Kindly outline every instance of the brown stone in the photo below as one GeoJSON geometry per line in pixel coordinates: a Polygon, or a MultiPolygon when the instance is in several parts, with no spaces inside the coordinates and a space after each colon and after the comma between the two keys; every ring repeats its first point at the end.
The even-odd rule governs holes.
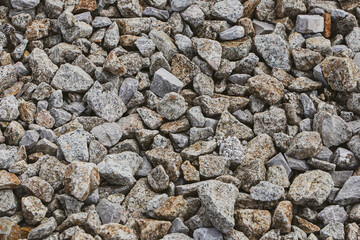
{"type": "Polygon", "coordinates": [[[32,21],[31,23],[27,28],[26,32],[25,33],[25,38],[31,41],[37,40],[48,36],[49,35],[50,21],[48,18],[44,18],[46,19],[41,19],[32,21]]]}
{"type": "Polygon", "coordinates": [[[175,76],[182,82],[186,85],[193,81],[193,80],[198,73],[200,73],[200,70],[198,66],[187,58],[187,57],[181,54],[177,54],[172,58],[171,67],[171,73],[175,76]]]}
{"type": "Polygon", "coordinates": [[[251,18],[257,6],[260,2],[262,0],[249,0],[247,1],[243,4],[244,8],[243,16],[241,17],[245,18],[243,17],[251,18]]]}
{"type": "Polygon", "coordinates": [[[196,182],[200,181],[200,175],[198,170],[192,165],[191,165],[190,161],[186,160],[188,161],[183,162],[183,165],[182,163],[181,167],[184,177],[185,180],[191,182],[196,182]]]}
{"type": "Polygon", "coordinates": [[[29,233],[33,228],[31,227],[21,227],[20,230],[21,238],[27,238],[29,233]]]}
{"type": "Polygon", "coordinates": [[[253,240],[258,239],[270,229],[271,221],[271,215],[269,211],[265,210],[242,209],[236,212],[235,217],[235,223],[237,228],[241,231],[251,240],[253,240]]]}
{"type": "Polygon", "coordinates": [[[245,31],[245,35],[247,35],[251,37],[254,37],[255,36],[255,32],[251,19],[246,17],[242,17],[244,18],[239,19],[238,24],[243,27],[245,31]]]}
{"type": "Polygon", "coordinates": [[[330,38],[331,34],[331,17],[329,13],[325,13],[321,16],[324,18],[324,32],[322,33],[325,38],[330,38]]]}
{"type": "Polygon", "coordinates": [[[50,112],[46,110],[42,110],[36,114],[36,120],[35,118],[36,123],[43,127],[48,128],[50,128],[49,129],[53,127],[55,123],[55,119],[51,116],[50,112]]]}
{"type": "Polygon", "coordinates": [[[52,186],[48,183],[42,179],[36,176],[30,178],[25,180],[22,184],[25,188],[26,189],[45,202],[50,202],[54,193],[54,190],[52,186]]]}
{"type": "Polygon", "coordinates": [[[104,240],[124,239],[135,240],[137,239],[133,230],[129,228],[119,224],[115,223],[107,223],[109,224],[105,224],[98,227],[95,232],[104,240]]]}
{"type": "Polygon", "coordinates": [[[253,77],[248,80],[249,90],[252,93],[257,97],[262,99],[267,103],[271,105],[272,105],[278,102],[283,98],[284,94],[284,87],[282,83],[280,81],[273,77],[269,75],[265,74],[261,74],[253,77]]]}
{"type": "Polygon", "coordinates": [[[3,240],[17,240],[21,238],[20,233],[20,228],[16,223],[12,222],[10,218],[7,218],[5,217],[0,219],[0,239],[3,240]]]}
{"type": "Polygon", "coordinates": [[[169,220],[173,220],[178,217],[183,215],[185,213],[186,209],[186,202],[182,195],[178,195],[180,196],[172,196],[167,199],[165,203],[155,210],[155,214],[158,218],[163,219],[169,220]]]}
{"type": "Polygon", "coordinates": [[[165,123],[160,127],[160,131],[167,134],[172,133],[177,133],[186,131],[190,129],[190,124],[187,118],[184,118],[170,122],[165,123]]]}
{"type": "Polygon", "coordinates": [[[139,226],[140,230],[140,239],[143,240],[157,240],[163,238],[167,233],[171,226],[171,222],[167,221],[163,221],[148,219],[138,219],[137,222],[139,226]]]}
{"type": "Polygon", "coordinates": [[[294,225],[298,227],[304,231],[305,232],[309,234],[310,233],[312,233],[320,231],[320,228],[316,225],[312,223],[307,220],[297,216],[294,216],[294,222],[293,220],[294,225]]]}
{"type": "Polygon", "coordinates": [[[273,216],[272,227],[278,229],[280,229],[281,233],[287,233],[291,231],[291,223],[293,215],[292,213],[293,207],[292,203],[289,201],[282,201],[281,203],[280,201],[274,212],[273,216]]]}
{"type": "Polygon", "coordinates": [[[80,0],[78,4],[75,7],[73,11],[73,12],[77,13],[79,12],[90,11],[90,12],[95,10],[97,9],[97,5],[95,0],[80,0]]]}
{"type": "Polygon", "coordinates": [[[4,170],[0,170],[0,190],[5,189],[13,189],[17,187],[20,183],[20,181],[16,175],[12,173],[8,172],[4,170]]]}
{"type": "Polygon", "coordinates": [[[120,38],[119,45],[123,47],[135,47],[135,42],[139,37],[140,36],[128,35],[121,35],[120,38]]]}
{"type": "Polygon", "coordinates": [[[22,88],[24,84],[23,82],[18,82],[12,85],[12,86],[5,90],[4,90],[0,96],[1,97],[6,97],[12,95],[14,96],[18,94],[22,88]]]}

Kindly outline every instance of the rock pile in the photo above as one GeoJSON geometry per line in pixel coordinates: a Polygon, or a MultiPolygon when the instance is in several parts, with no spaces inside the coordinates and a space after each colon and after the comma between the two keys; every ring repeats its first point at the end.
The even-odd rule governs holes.
{"type": "Polygon", "coordinates": [[[0,239],[95,240],[360,240],[360,98],[360,0],[0,0],[0,239]]]}

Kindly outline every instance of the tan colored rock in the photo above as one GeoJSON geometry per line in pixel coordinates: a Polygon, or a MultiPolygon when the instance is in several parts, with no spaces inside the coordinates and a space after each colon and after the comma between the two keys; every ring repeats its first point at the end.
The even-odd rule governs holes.
{"type": "Polygon", "coordinates": [[[50,202],[53,196],[54,192],[54,190],[52,186],[47,182],[40,178],[36,176],[29,178],[22,182],[22,186],[36,196],[45,202],[50,202]]]}
{"type": "Polygon", "coordinates": [[[316,225],[312,223],[305,219],[298,216],[294,216],[294,225],[298,227],[308,234],[310,233],[314,233],[320,231],[320,228],[316,225]]]}
{"type": "Polygon", "coordinates": [[[31,41],[37,40],[48,36],[49,35],[50,21],[48,18],[44,18],[44,19],[35,20],[31,22],[29,26],[27,26],[25,34],[25,38],[31,41]]]}
{"type": "Polygon", "coordinates": [[[16,175],[12,173],[8,172],[4,170],[0,170],[0,190],[5,189],[13,189],[17,187],[20,183],[20,181],[16,175]]]}
{"type": "Polygon", "coordinates": [[[265,210],[242,209],[237,211],[236,210],[235,221],[236,227],[241,231],[251,240],[253,240],[258,239],[270,229],[271,221],[271,215],[269,211],[265,210]]]}
{"type": "Polygon", "coordinates": [[[45,216],[48,209],[43,205],[40,199],[34,196],[27,196],[29,197],[24,197],[21,199],[21,203],[22,211],[25,221],[30,225],[35,225],[39,223],[45,216]]]}
{"type": "Polygon", "coordinates": [[[64,189],[66,193],[76,198],[81,201],[83,201],[97,189],[100,183],[100,176],[97,168],[95,164],[91,163],[79,162],[74,162],[66,167],[64,175],[64,189]]]}
{"type": "Polygon", "coordinates": [[[293,208],[293,204],[289,201],[281,201],[276,208],[273,215],[272,222],[272,227],[276,229],[280,229],[281,233],[287,233],[291,231],[291,225],[293,214],[292,215],[293,208]]]}
{"type": "Polygon", "coordinates": [[[253,77],[248,80],[249,90],[252,93],[257,97],[264,100],[268,104],[272,105],[278,102],[283,98],[284,94],[284,87],[282,83],[280,81],[273,77],[269,75],[265,74],[261,74],[253,77]]]}
{"type": "Polygon", "coordinates": [[[17,240],[21,238],[20,233],[20,229],[19,225],[18,225],[9,218],[5,217],[1,218],[0,219],[0,239],[5,240],[17,240]]]}
{"type": "Polygon", "coordinates": [[[104,240],[127,239],[125,240],[137,240],[136,234],[135,234],[133,230],[120,224],[114,223],[107,223],[109,224],[105,224],[98,227],[95,232],[104,240]]]}
{"type": "Polygon", "coordinates": [[[187,181],[192,182],[196,182],[200,181],[200,175],[198,170],[192,165],[191,165],[190,161],[186,161],[182,163],[181,167],[182,173],[183,171],[184,179],[187,181]]]}
{"type": "Polygon", "coordinates": [[[89,11],[91,12],[97,9],[97,5],[95,0],[80,0],[76,6],[75,7],[73,11],[74,12],[76,13],[81,12],[89,11]]]}
{"type": "Polygon", "coordinates": [[[166,235],[171,226],[171,222],[167,221],[163,221],[148,219],[138,219],[137,222],[139,226],[140,230],[140,240],[156,240],[160,239],[166,235]]]}
{"type": "Polygon", "coordinates": [[[178,217],[182,216],[185,213],[186,209],[186,202],[182,195],[178,195],[180,196],[172,196],[168,198],[165,202],[165,203],[155,210],[155,215],[160,219],[173,220],[178,217]]]}

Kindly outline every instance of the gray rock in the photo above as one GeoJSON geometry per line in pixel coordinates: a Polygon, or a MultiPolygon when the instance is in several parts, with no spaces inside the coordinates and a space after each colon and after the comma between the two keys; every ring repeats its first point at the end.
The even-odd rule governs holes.
{"type": "Polygon", "coordinates": [[[319,170],[313,170],[299,175],[295,178],[290,187],[288,194],[289,199],[295,204],[299,205],[312,206],[318,206],[322,204],[328,197],[334,185],[334,183],[329,173],[319,170]]]}
{"type": "Polygon", "coordinates": [[[199,6],[194,4],[194,5],[189,6],[186,10],[184,10],[181,14],[182,19],[190,25],[191,27],[196,28],[203,24],[204,20],[205,20],[205,16],[203,12],[199,6]]]}
{"type": "Polygon", "coordinates": [[[97,206],[96,207],[96,211],[98,214],[103,224],[112,223],[119,223],[121,219],[122,209],[122,208],[119,204],[115,203],[112,202],[106,199],[101,199],[97,206]]]}
{"type": "Polygon", "coordinates": [[[72,118],[72,114],[62,109],[58,108],[52,108],[50,111],[51,116],[55,119],[55,122],[54,127],[59,127],[69,122],[72,118]]]}
{"type": "Polygon", "coordinates": [[[57,22],[57,26],[58,26],[63,37],[68,43],[71,43],[81,38],[89,37],[92,33],[93,29],[90,25],[82,21],[77,21],[73,15],[69,10],[65,10],[59,17],[57,22]]]}
{"type": "Polygon", "coordinates": [[[259,113],[255,113],[254,116],[254,133],[257,135],[264,133],[266,133],[271,136],[275,133],[280,132],[285,132],[286,130],[287,119],[286,118],[285,112],[283,109],[272,106],[271,106],[269,110],[270,111],[266,111],[259,113]]]}
{"type": "Polygon", "coordinates": [[[314,104],[310,97],[306,94],[305,93],[301,93],[300,96],[300,100],[302,104],[304,112],[304,116],[307,118],[313,118],[315,113],[316,113],[316,109],[314,104]]]}
{"type": "Polygon", "coordinates": [[[222,240],[223,238],[223,234],[214,228],[199,228],[195,230],[193,234],[194,240],[222,240]]]}
{"type": "Polygon", "coordinates": [[[108,28],[105,33],[104,38],[104,44],[103,44],[105,48],[110,49],[111,49],[115,48],[118,44],[120,39],[120,35],[118,26],[116,22],[113,22],[108,28]]]}
{"type": "Polygon", "coordinates": [[[88,133],[81,129],[80,129],[73,131],[60,136],[57,140],[57,144],[59,145],[59,149],[64,157],[66,161],[70,163],[76,161],[82,161],[87,162],[89,158],[88,145],[87,146],[89,135],[88,137],[88,133]]]}
{"type": "Polygon", "coordinates": [[[1,93],[6,89],[10,87],[14,84],[16,83],[17,79],[16,69],[14,65],[8,65],[4,66],[1,66],[0,69],[0,93],[1,93]]]}
{"type": "Polygon", "coordinates": [[[176,12],[180,12],[184,10],[189,6],[191,5],[196,1],[192,0],[171,0],[171,9],[176,12]]]}
{"type": "Polygon", "coordinates": [[[284,166],[282,165],[275,165],[269,167],[266,176],[267,181],[273,184],[280,186],[284,188],[288,188],[290,185],[289,177],[284,166]]]}
{"type": "Polygon", "coordinates": [[[161,68],[155,72],[153,79],[150,86],[150,90],[156,94],[161,97],[164,97],[167,93],[174,92],[179,93],[180,91],[184,86],[184,84],[177,78],[169,72],[163,68],[161,68]]]}
{"type": "Polygon", "coordinates": [[[172,221],[172,225],[170,229],[169,230],[170,233],[179,233],[188,234],[189,230],[189,228],[185,225],[181,219],[182,218],[176,218],[172,221]]]}
{"type": "Polygon", "coordinates": [[[171,61],[172,57],[178,53],[178,50],[173,42],[173,41],[165,32],[156,30],[152,30],[149,34],[149,36],[151,39],[155,44],[158,50],[162,52],[167,60],[170,61],[171,61]]]}
{"type": "Polygon", "coordinates": [[[335,163],[337,166],[343,169],[353,169],[359,165],[359,161],[352,152],[344,148],[340,147],[332,154],[331,158],[331,162],[335,163]]]}
{"type": "Polygon", "coordinates": [[[192,40],[195,48],[200,57],[204,59],[210,66],[213,70],[217,71],[219,69],[221,61],[222,52],[222,48],[219,42],[212,40],[204,38],[193,38],[192,40]]]}
{"type": "Polygon", "coordinates": [[[350,140],[352,136],[352,131],[345,121],[337,115],[333,115],[327,112],[321,111],[314,115],[313,125],[313,129],[321,134],[322,139],[325,146],[329,147],[333,146],[337,146],[350,140]]]}
{"type": "Polygon", "coordinates": [[[25,146],[27,150],[33,148],[39,139],[39,133],[35,130],[27,130],[19,143],[19,146],[25,146]]]}
{"type": "Polygon", "coordinates": [[[163,117],[168,120],[175,120],[179,119],[182,115],[184,115],[187,109],[187,104],[184,98],[180,95],[176,93],[172,92],[165,94],[164,96],[159,102],[157,108],[157,112],[163,117]]]}
{"type": "Polygon", "coordinates": [[[117,2],[117,7],[121,15],[126,18],[137,17],[141,16],[141,8],[142,8],[139,1],[137,0],[120,0],[118,1],[117,2]]]}
{"type": "Polygon", "coordinates": [[[127,108],[123,102],[114,90],[104,89],[99,82],[95,82],[91,89],[87,92],[86,96],[86,100],[89,106],[96,114],[98,116],[110,122],[113,122],[117,120],[126,112],[127,108]]]}
{"type": "Polygon", "coordinates": [[[12,7],[21,10],[27,10],[35,8],[40,2],[40,0],[11,0],[11,3],[12,7]]]}
{"type": "Polygon", "coordinates": [[[169,180],[169,176],[167,175],[165,170],[163,166],[161,164],[153,169],[152,170],[147,177],[148,181],[148,182],[152,188],[156,192],[160,192],[166,190],[169,186],[170,181],[169,180]]]}
{"type": "Polygon", "coordinates": [[[151,217],[154,217],[155,219],[155,210],[157,209],[164,204],[169,197],[167,194],[164,193],[160,195],[157,195],[148,201],[146,207],[146,214],[151,217]]]}
{"type": "Polygon", "coordinates": [[[2,189],[4,190],[0,190],[0,216],[10,216],[14,215],[17,209],[17,205],[18,203],[15,195],[11,189],[2,189]]]}
{"type": "Polygon", "coordinates": [[[21,200],[21,206],[24,218],[26,222],[27,223],[31,225],[35,225],[39,223],[45,216],[48,209],[44,206],[39,198],[33,196],[29,196],[27,197],[23,197],[21,200]]]}
{"type": "Polygon", "coordinates": [[[3,121],[9,121],[16,120],[20,114],[18,108],[19,105],[17,99],[12,95],[5,97],[0,99],[0,120],[3,121]]]}
{"type": "Polygon", "coordinates": [[[213,180],[209,180],[211,181],[204,182],[198,190],[199,197],[202,203],[202,205],[205,209],[206,213],[210,220],[213,225],[220,231],[224,233],[228,233],[235,226],[234,213],[234,207],[236,199],[236,194],[238,193],[238,189],[234,185],[230,184],[223,183],[219,181],[213,180]]]}
{"type": "Polygon", "coordinates": [[[285,192],[284,188],[266,181],[261,181],[260,183],[250,188],[250,194],[252,198],[252,199],[265,202],[279,200],[285,192]]]}
{"type": "Polygon", "coordinates": [[[68,64],[61,65],[60,69],[57,71],[52,81],[51,80],[51,84],[54,88],[59,89],[66,92],[84,92],[86,91],[93,85],[94,81],[86,72],[79,67],[73,65],[66,63],[68,64]]]}
{"type": "MultiPolygon", "coordinates": [[[[248,80],[249,92],[253,94],[258,98],[262,99],[265,102],[272,105],[278,102],[283,98],[284,94],[284,87],[282,83],[280,81],[273,77],[269,75],[265,74],[260,74],[262,75],[257,75],[253,77],[252,77],[248,80]]],[[[261,105],[264,102],[260,102],[261,105]]]]}
{"type": "Polygon", "coordinates": [[[359,202],[360,200],[360,193],[356,187],[360,180],[360,177],[358,176],[353,176],[348,179],[338,193],[334,201],[336,205],[337,204],[342,205],[346,205],[359,202]]]}
{"type": "Polygon", "coordinates": [[[193,81],[193,85],[195,92],[199,94],[200,95],[204,95],[213,96],[214,92],[214,80],[210,77],[203,73],[200,73],[196,75],[193,81]]]}
{"type": "Polygon", "coordinates": [[[153,53],[155,51],[155,47],[156,47],[152,40],[148,38],[144,37],[139,37],[135,42],[134,44],[139,50],[142,55],[146,57],[150,57],[153,53]]]}
{"type": "Polygon", "coordinates": [[[355,52],[359,52],[360,50],[360,29],[359,27],[355,27],[345,38],[345,40],[347,44],[348,47],[355,52]]]}
{"type": "Polygon", "coordinates": [[[110,25],[111,25],[112,22],[111,22],[110,18],[106,17],[102,17],[96,16],[92,22],[91,23],[94,28],[101,28],[106,27],[110,25]]]}
{"type": "Polygon", "coordinates": [[[106,147],[111,147],[118,143],[122,136],[122,130],[118,124],[114,123],[105,123],[95,127],[91,130],[91,134],[93,134],[100,143],[106,147]]]}
{"type": "Polygon", "coordinates": [[[344,208],[338,205],[332,205],[325,207],[320,213],[319,211],[318,218],[324,223],[322,224],[327,225],[333,223],[343,223],[348,219],[348,215],[344,208]]]}
{"type": "Polygon", "coordinates": [[[56,221],[54,217],[51,217],[41,222],[41,224],[34,228],[28,233],[27,238],[28,239],[30,240],[35,239],[42,239],[48,236],[56,230],[57,225],[56,221]]]}
{"type": "Polygon", "coordinates": [[[274,34],[268,34],[266,35],[256,35],[255,38],[254,43],[257,50],[263,58],[268,65],[273,68],[278,68],[287,71],[291,70],[290,59],[290,52],[288,48],[288,43],[280,35],[274,34]]]}
{"type": "Polygon", "coordinates": [[[320,231],[320,236],[322,239],[326,239],[331,238],[335,240],[344,240],[345,238],[344,224],[342,223],[331,223],[333,224],[329,224],[322,229],[320,231]]]}
{"type": "Polygon", "coordinates": [[[119,90],[119,96],[124,103],[127,104],[134,95],[137,90],[137,89],[139,82],[134,78],[126,78],[122,83],[122,84],[119,90]]]}
{"type": "Polygon", "coordinates": [[[296,30],[297,32],[306,34],[307,33],[316,33],[323,32],[324,30],[324,18],[320,16],[316,15],[299,15],[297,16],[296,25],[296,30]]]}
{"type": "Polygon", "coordinates": [[[275,28],[276,27],[272,24],[254,19],[253,21],[253,25],[255,30],[255,34],[258,35],[269,34],[273,32],[275,28]]]}
{"type": "Polygon", "coordinates": [[[169,12],[166,10],[162,10],[152,7],[146,7],[144,11],[142,12],[142,16],[153,17],[154,17],[162,21],[167,21],[169,18],[169,12]]]}
{"type": "Polygon", "coordinates": [[[141,163],[141,157],[136,153],[127,151],[117,154],[111,154],[106,156],[102,162],[98,164],[99,173],[101,177],[105,178],[108,182],[112,184],[119,185],[132,186],[136,181],[134,175],[138,169],[141,163]]]}
{"type": "Polygon", "coordinates": [[[174,37],[175,43],[178,48],[186,57],[191,58],[193,57],[194,53],[193,54],[193,49],[192,42],[190,38],[184,35],[180,34],[176,34],[174,37]]]}
{"type": "Polygon", "coordinates": [[[223,19],[235,24],[242,16],[244,11],[244,8],[240,2],[241,1],[235,0],[224,0],[218,2],[214,4],[213,8],[211,10],[211,15],[216,18],[221,19],[223,19]]]}
{"type": "Polygon", "coordinates": [[[196,106],[191,108],[187,111],[187,117],[191,125],[191,126],[196,127],[203,127],[205,124],[205,118],[202,113],[201,111],[201,107],[200,106],[196,106]]]}
{"type": "Polygon", "coordinates": [[[286,171],[287,174],[290,178],[292,174],[292,171],[287,161],[281,152],[280,152],[272,158],[266,163],[266,166],[269,167],[273,166],[282,165],[286,171]]]}

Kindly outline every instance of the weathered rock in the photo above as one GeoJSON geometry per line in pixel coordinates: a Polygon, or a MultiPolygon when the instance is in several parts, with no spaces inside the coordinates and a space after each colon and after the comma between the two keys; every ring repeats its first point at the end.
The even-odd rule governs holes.
{"type": "Polygon", "coordinates": [[[17,99],[13,96],[12,95],[0,99],[0,120],[5,121],[9,121],[16,120],[20,114],[18,108],[18,103],[17,99]]]}
{"type": "Polygon", "coordinates": [[[111,147],[118,143],[122,136],[122,130],[118,124],[114,123],[105,123],[103,124],[95,127],[91,130],[91,134],[93,134],[100,143],[106,147],[111,147]]]}
{"type": "Polygon", "coordinates": [[[198,193],[203,206],[205,209],[206,213],[210,220],[213,225],[220,231],[224,233],[228,233],[235,225],[234,214],[234,206],[236,199],[236,195],[238,191],[234,185],[230,184],[222,183],[218,181],[214,180],[210,180],[205,183],[198,189],[198,193]]]}
{"type": "Polygon", "coordinates": [[[157,112],[163,117],[168,120],[175,120],[179,119],[182,115],[184,115],[187,109],[187,104],[184,98],[180,95],[176,93],[172,92],[170,92],[163,96],[163,97],[159,102],[157,108],[157,112]]]}
{"type": "Polygon", "coordinates": [[[192,40],[195,48],[200,57],[204,59],[210,66],[213,70],[217,71],[219,69],[221,60],[222,53],[222,49],[220,43],[214,40],[212,40],[204,38],[193,38],[192,40]]]}
{"type": "Polygon", "coordinates": [[[236,211],[235,222],[236,220],[236,227],[240,230],[250,239],[254,239],[259,238],[269,230],[271,225],[271,213],[265,210],[241,209],[243,210],[240,210],[236,211]]]}
{"type": "Polygon", "coordinates": [[[272,226],[275,228],[279,228],[282,233],[287,233],[291,231],[291,223],[293,215],[292,210],[293,210],[293,206],[291,202],[289,201],[281,201],[276,208],[273,215],[272,222],[272,226]]]}
{"type": "Polygon", "coordinates": [[[254,94],[258,97],[262,99],[269,104],[274,104],[278,102],[283,98],[284,94],[284,87],[282,83],[275,78],[265,74],[262,74],[248,79],[249,91],[254,94]]]}
{"type": "Polygon", "coordinates": [[[45,216],[46,213],[48,209],[42,204],[41,200],[33,196],[29,196],[27,197],[23,197],[21,200],[21,205],[23,213],[24,218],[27,223],[31,225],[35,225],[41,221],[45,216]]]}
{"type": "Polygon", "coordinates": [[[241,18],[243,14],[244,8],[240,2],[241,1],[233,0],[224,0],[216,3],[213,7],[211,11],[211,15],[217,18],[226,20],[232,23],[236,23],[238,19],[240,19],[241,18]]]}
{"type": "Polygon", "coordinates": [[[253,199],[265,202],[270,201],[275,201],[280,199],[285,192],[284,188],[266,181],[262,181],[258,184],[250,188],[250,194],[253,199]]]}
{"type": "Polygon", "coordinates": [[[47,203],[51,201],[54,193],[54,190],[52,186],[48,183],[42,179],[36,176],[32,176],[34,177],[31,177],[22,182],[22,186],[27,190],[33,194],[40,199],[47,203]]]}
{"type": "Polygon", "coordinates": [[[66,193],[76,198],[81,201],[84,201],[87,197],[93,193],[100,183],[100,176],[97,168],[95,164],[91,163],[77,162],[73,162],[65,168],[64,175],[64,189],[66,193]]]}
{"type": "Polygon", "coordinates": [[[180,155],[179,154],[167,149],[159,148],[155,148],[151,150],[150,150],[145,153],[146,155],[148,160],[155,166],[162,165],[164,168],[170,179],[170,181],[173,181],[177,179],[180,175],[180,169],[182,161],[182,159],[180,155]]]}
{"type": "Polygon", "coordinates": [[[66,161],[70,162],[79,161],[87,162],[89,158],[88,145],[87,146],[89,135],[88,137],[88,133],[81,129],[79,129],[65,134],[61,136],[57,139],[57,142],[59,146],[59,149],[64,157],[66,161]]]}
{"type": "Polygon", "coordinates": [[[295,178],[291,185],[288,193],[288,197],[297,205],[313,206],[318,206],[322,204],[326,200],[330,193],[334,185],[334,183],[329,173],[319,170],[313,170],[299,175],[295,178]]]}
{"type": "Polygon", "coordinates": [[[296,135],[291,144],[288,151],[287,150],[286,154],[294,158],[303,159],[316,156],[321,150],[322,146],[320,134],[316,132],[312,131],[305,131],[296,135]]]}
{"type": "Polygon", "coordinates": [[[140,166],[141,160],[140,156],[136,153],[127,151],[117,154],[111,154],[106,156],[103,161],[98,164],[98,169],[101,177],[105,178],[108,182],[114,184],[119,185],[132,186],[136,181],[134,175],[140,166]]]}
{"type": "Polygon", "coordinates": [[[316,15],[299,15],[297,16],[296,25],[296,31],[302,33],[306,34],[307,33],[316,33],[323,32],[324,30],[324,18],[320,16],[316,15]]]}
{"type": "Polygon", "coordinates": [[[96,212],[98,213],[101,220],[103,224],[112,223],[119,223],[122,211],[122,207],[121,206],[106,199],[101,199],[97,206],[96,207],[96,212]]]}

